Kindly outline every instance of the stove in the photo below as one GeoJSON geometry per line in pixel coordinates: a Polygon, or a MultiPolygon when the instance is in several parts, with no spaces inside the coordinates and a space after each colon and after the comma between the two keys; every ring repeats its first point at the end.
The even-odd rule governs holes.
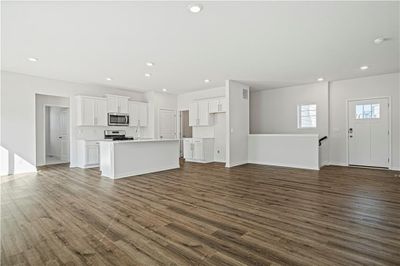
{"type": "Polygon", "coordinates": [[[128,140],[132,140],[135,138],[131,137],[126,137],[125,134],[126,134],[125,130],[105,130],[104,133],[104,138],[106,139],[110,139],[114,141],[121,141],[128,140]]]}

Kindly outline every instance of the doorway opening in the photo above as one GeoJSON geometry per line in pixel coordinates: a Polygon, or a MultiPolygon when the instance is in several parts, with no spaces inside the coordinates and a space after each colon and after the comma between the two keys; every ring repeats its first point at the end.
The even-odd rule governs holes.
{"type": "Polygon", "coordinates": [[[70,162],[70,117],[69,98],[49,95],[36,94],[35,100],[36,110],[36,166],[53,164],[68,163],[70,162]]]}
{"type": "Polygon", "coordinates": [[[183,110],[185,111],[180,111],[180,153],[180,157],[183,158],[184,156],[184,139],[187,138],[192,138],[192,128],[193,127],[189,126],[189,111],[187,110],[183,110]]]}
{"type": "Polygon", "coordinates": [[[391,133],[390,118],[391,114],[389,101],[389,97],[384,97],[380,98],[376,98],[356,100],[348,100],[348,119],[347,138],[348,160],[348,165],[353,166],[373,167],[386,168],[390,168],[391,162],[391,133]]]}

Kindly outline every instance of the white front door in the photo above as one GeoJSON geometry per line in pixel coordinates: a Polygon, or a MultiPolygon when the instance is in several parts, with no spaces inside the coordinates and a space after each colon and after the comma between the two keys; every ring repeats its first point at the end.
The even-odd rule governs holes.
{"type": "Polygon", "coordinates": [[[389,130],[389,102],[387,98],[379,98],[375,99],[348,101],[348,147],[349,165],[354,165],[380,167],[389,167],[389,157],[390,159],[389,148],[390,139],[389,130]]]}
{"type": "Polygon", "coordinates": [[[176,111],[172,110],[168,110],[162,109],[159,112],[159,128],[160,138],[167,139],[176,139],[177,137],[176,133],[177,129],[176,116],[176,111]]]}

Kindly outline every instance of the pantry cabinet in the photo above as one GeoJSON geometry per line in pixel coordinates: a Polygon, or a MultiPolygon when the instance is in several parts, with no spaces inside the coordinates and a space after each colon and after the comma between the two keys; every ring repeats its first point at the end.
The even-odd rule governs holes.
{"type": "Polygon", "coordinates": [[[148,104],[146,103],[141,102],[129,101],[128,104],[128,110],[129,116],[130,126],[134,126],[147,127],[148,123],[148,104]]]}
{"type": "Polygon", "coordinates": [[[106,99],[102,98],[86,96],[77,96],[77,126],[107,126],[107,103],[106,99]]]}

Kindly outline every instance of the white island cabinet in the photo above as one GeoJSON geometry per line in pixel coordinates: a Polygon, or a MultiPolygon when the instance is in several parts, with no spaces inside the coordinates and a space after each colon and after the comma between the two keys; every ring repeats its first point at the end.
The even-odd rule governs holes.
{"type": "Polygon", "coordinates": [[[140,139],[142,140],[108,141],[99,141],[100,145],[100,170],[102,175],[114,179],[138,175],[172,169],[179,168],[179,139],[140,139]]]}

